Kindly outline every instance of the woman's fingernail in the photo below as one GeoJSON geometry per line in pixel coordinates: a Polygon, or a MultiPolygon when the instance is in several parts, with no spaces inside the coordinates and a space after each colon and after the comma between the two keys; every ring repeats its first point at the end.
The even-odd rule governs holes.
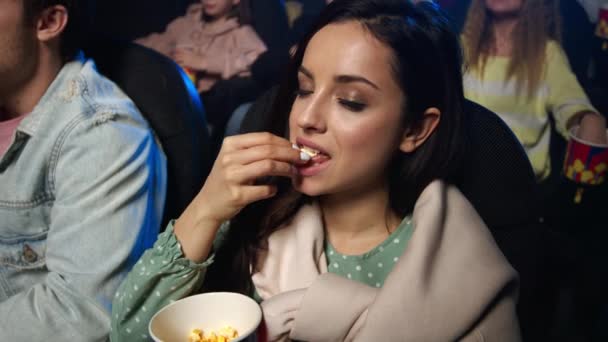
{"type": "Polygon", "coordinates": [[[292,149],[293,148],[297,150],[299,150],[299,148],[297,144],[293,143],[292,145],[292,149]]]}

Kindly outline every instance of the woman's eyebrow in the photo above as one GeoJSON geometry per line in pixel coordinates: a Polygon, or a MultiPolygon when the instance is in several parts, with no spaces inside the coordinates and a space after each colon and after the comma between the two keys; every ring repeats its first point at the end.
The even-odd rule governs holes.
{"type": "MultiPolygon", "coordinates": [[[[338,83],[348,83],[359,82],[364,83],[372,87],[377,90],[381,90],[376,84],[364,77],[356,75],[338,75],[333,78],[338,83]]],[[[314,80],[313,74],[307,69],[303,66],[300,66],[299,71],[301,73],[306,77],[314,80]]]]}
{"type": "Polygon", "coordinates": [[[347,83],[360,82],[368,85],[376,89],[376,90],[380,90],[380,89],[376,84],[369,80],[361,76],[353,75],[339,75],[334,78],[337,83],[347,83]]]}
{"type": "Polygon", "coordinates": [[[299,72],[303,74],[307,77],[311,79],[315,79],[314,78],[311,72],[303,66],[300,66],[299,71],[299,72]]]}

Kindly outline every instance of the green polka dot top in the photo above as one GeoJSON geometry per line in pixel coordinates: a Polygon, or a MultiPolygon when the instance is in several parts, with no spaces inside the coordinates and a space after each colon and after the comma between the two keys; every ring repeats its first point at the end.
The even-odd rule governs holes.
{"type": "MultiPolygon", "coordinates": [[[[214,256],[201,263],[196,263],[184,258],[180,245],[173,232],[173,226],[171,222],[165,232],[160,235],[153,248],[146,251],[117,291],[113,303],[111,337],[111,341],[149,341],[148,324],[153,315],[159,310],[170,303],[198,292],[203,282],[207,267],[213,262],[214,256]]],[[[336,251],[326,239],[325,248],[329,272],[376,287],[382,287],[386,278],[404,251],[413,231],[413,226],[410,217],[406,217],[397,228],[385,241],[370,251],[361,255],[342,255],[336,251]]],[[[218,233],[215,245],[220,245],[229,225],[225,223],[218,233]]],[[[253,296],[257,301],[262,300],[254,292],[253,296]]]]}
{"type": "Polygon", "coordinates": [[[397,228],[390,235],[385,241],[370,251],[360,255],[345,255],[338,253],[327,239],[325,241],[325,251],[328,263],[328,271],[352,280],[358,281],[373,287],[382,287],[386,278],[404,251],[413,231],[413,225],[410,217],[406,217],[397,228]]]}

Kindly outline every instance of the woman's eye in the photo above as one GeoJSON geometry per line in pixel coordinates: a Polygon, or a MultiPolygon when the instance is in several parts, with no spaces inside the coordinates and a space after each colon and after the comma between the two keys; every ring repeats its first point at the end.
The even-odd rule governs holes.
{"type": "Polygon", "coordinates": [[[365,109],[367,105],[364,103],[348,100],[342,99],[338,99],[339,103],[346,108],[354,112],[359,112],[365,109]]]}
{"type": "Polygon", "coordinates": [[[297,97],[304,97],[309,95],[313,93],[312,91],[303,89],[299,89],[295,91],[297,97]]]}

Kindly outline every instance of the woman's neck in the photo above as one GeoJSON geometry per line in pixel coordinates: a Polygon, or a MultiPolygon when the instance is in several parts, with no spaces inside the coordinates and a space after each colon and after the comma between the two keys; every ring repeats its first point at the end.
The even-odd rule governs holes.
{"type": "Polygon", "coordinates": [[[511,56],[513,51],[513,35],[518,22],[518,16],[506,16],[504,17],[494,17],[491,29],[492,33],[492,43],[491,54],[499,56],[511,56]]]}
{"type": "Polygon", "coordinates": [[[389,207],[388,184],[372,187],[368,190],[360,192],[327,196],[320,198],[320,204],[322,211],[327,237],[336,250],[344,254],[360,254],[368,251],[382,242],[399,224],[401,220],[389,207]]]}

